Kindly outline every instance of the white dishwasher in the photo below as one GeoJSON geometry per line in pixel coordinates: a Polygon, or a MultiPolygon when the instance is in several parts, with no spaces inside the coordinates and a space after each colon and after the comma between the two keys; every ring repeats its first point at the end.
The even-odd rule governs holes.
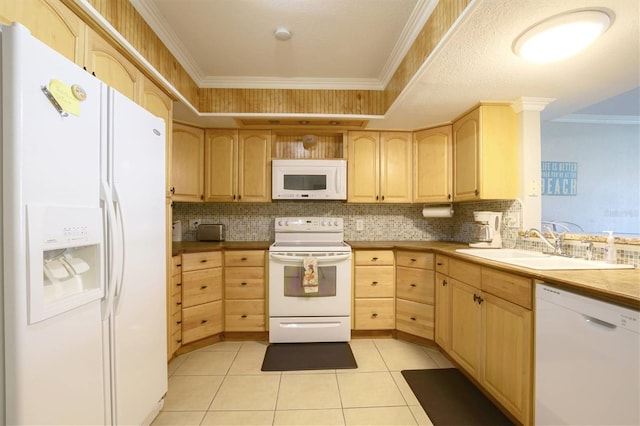
{"type": "Polygon", "coordinates": [[[638,311],[603,302],[548,285],[538,284],[536,288],[535,401],[535,424],[540,425],[640,425],[640,315],[638,311]]]}

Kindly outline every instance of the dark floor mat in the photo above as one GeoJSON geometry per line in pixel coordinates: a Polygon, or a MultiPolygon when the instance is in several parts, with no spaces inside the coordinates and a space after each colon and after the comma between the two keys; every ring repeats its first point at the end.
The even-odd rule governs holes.
{"type": "Polygon", "coordinates": [[[349,369],[358,368],[349,344],[345,342],[328,342],[326,343],[282,343],[270,344],[267,348],[261,370],[266,371],[318,370],[331,369],[349,369]]]}
{"type": "Polygon", "coordinates": [[[499,425],[513,425],[513,423],[458,370],[454,368],[446,369],[405,370],[401,372],[423,408],[435,426],[456,425],[463,425],[467,426],[480,425],[494,426],[499,425]]]}

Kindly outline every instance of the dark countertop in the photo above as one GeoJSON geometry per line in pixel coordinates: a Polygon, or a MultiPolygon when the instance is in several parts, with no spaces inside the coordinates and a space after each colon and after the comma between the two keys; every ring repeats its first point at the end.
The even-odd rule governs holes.
{"type": "MultiPolygon", "coordinates": [[[[620,304],[636,309],[640,308],[640,269],[608,270],[536,270],[487,260],[456,252],[456,249],[469,248],[467,244],[433,241],[346,241],[354,250],[413,250],[434,252],[512,273],[519,274],[540,281],[557,285],[570,290],[575,290],[585,295],[620,304]]],[[[273,241],[241,241],[207,242],[184,241],[173,243],[173,255],[206,251],[231,250],[267,250],[273,241]]]]}

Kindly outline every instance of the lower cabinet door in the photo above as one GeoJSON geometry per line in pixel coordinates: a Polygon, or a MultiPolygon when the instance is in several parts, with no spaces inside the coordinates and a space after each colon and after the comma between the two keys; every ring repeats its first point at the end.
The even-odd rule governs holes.
{"type": "Polygon", "coordinates": [[[222,301],[217,301],[211,302],[183,309],[182,336],[183,344],[188,343],[223,332],[222,301]]]}

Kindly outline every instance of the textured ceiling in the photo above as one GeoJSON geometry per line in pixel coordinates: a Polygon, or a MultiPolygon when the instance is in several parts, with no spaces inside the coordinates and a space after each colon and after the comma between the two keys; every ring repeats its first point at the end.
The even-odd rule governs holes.
{"type": "MultiPolygon", "coordinates": [[[[627,103],[607,102],[607,110],[582,109],[627,92],[640,86],[640,64],[639,1],[632,0],[474,0],[384,116],[369,121],[369,127],[379,129],[415,129],[447,122],[480,101],[514,101],[523,97],[555,98],[541,114],[544,120],[578,112],[635,115],[628,107],[640,103],[638,89],[623,96],[627,103]],[[528,27],[546,18],[565,11],[586,8],[606,8],[615,15],[612,27],[591,47],[571,58],[553,64],[533,65],[514,55],[511,46],[515,38],[528,27]]],[[[383,88],[435,5],[433,0],[130,0],[201,87],[264,87],[359,89],[379,90],[383,88]],[[274,39],[273,29],[286,25],[294,35],[285,43],[274,39]]],[[[232,117],[197,116],[189,109],[177,104],[175,118],[205,126],[235,126],[232,117]]]]}

